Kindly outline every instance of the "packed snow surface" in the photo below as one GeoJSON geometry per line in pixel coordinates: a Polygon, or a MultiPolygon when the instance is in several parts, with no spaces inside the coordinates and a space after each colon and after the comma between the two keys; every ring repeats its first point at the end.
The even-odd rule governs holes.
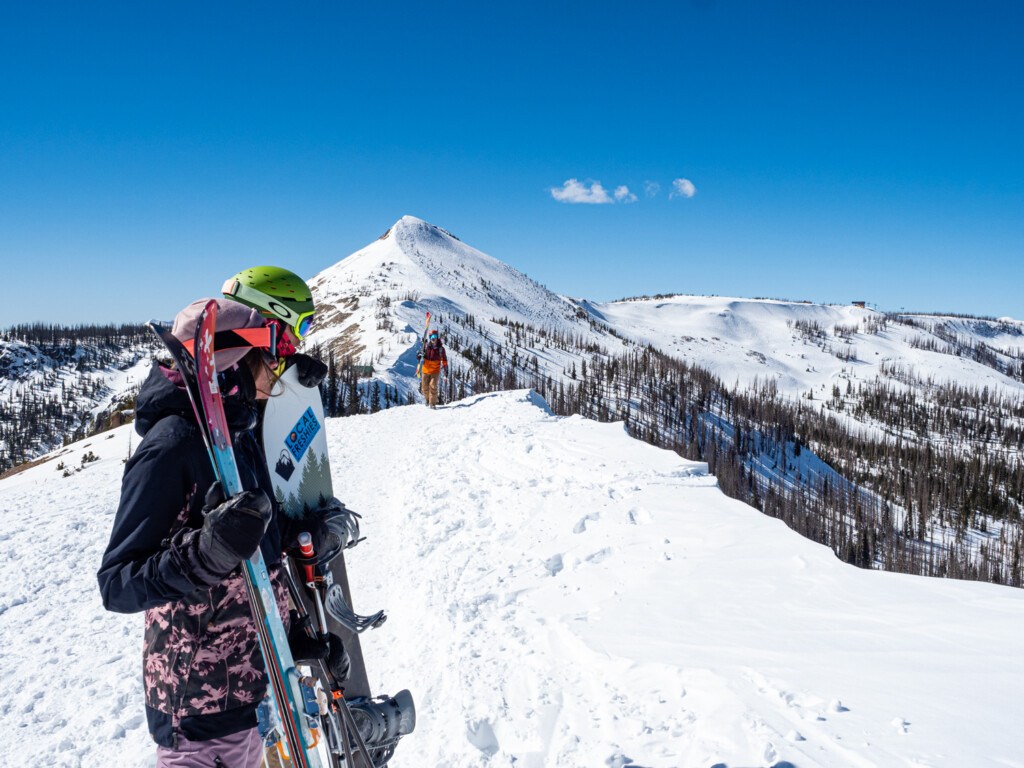
{"type": "MultiPolygon", "coordinates": [[[[328,423],[336,491],[363,516],[364,541],[348,557],[357,610],[389,609],[390,621],[362,637],[374,691],[413,690],[418,708],[418,730],[403,741],[392,765],[397,768],[601,766],[688,767],[1024,766],[1022,743],[1024,592],[1004,587],[857,570],[760,513],[723,495],[704,466],[628,438],[621,425],[553,417],[535,395],[524,391],[481,396],[434,410],[415,405],[328,423]]],[[[94,577],[116,507],[123,458],[138,440],[127,427],[68,447],[44,462],[0,482],[0,731],[21,765],[138,766],[154,763],[144,720],[141,687],[142,617],[107,614],[101,607],[94,577]]]]}

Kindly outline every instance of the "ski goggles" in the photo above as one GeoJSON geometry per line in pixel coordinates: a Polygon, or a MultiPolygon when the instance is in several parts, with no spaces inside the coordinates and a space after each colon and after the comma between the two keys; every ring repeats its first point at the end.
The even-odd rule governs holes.
{"type": "Polygon", "coordinates": [[[297,340],[302,340],[310,331],[315,314],[315,310],[302,313],[296,312],[281,302],[232,278],[225,282],[222,288],[222,293],[226,296],[234,297],[247,304],[254,305],[267,312],[272,314],[278,319],[293,333],[297,340]]]}
{"type": "Polygon", "coordinates": [[[296,354],[297,350],[291,339],[285,333],[286,327],[282,321],[273,318],[267,320],[267,325],[276,328],[277,334],[277,343],[275,351],[277,357],[287,357],[296,354]]]}

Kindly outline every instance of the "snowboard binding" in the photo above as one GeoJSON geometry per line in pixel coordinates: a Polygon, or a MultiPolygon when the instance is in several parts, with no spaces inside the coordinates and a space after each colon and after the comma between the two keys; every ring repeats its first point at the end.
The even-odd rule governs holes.
{"type": "MultiPolygon", "coordinates": [[[[400,739],[414,730],[416,719],[413,697],[407,689],[393,697],[385,696],[347,699],[344,693],[344,680],[339,680],[326,660],[317,659],[309,665],[315,673],[314,684],[320,728],[316,730],[324,737],[333,768],[383,768],[391,758],[400,739]]],[[[349,606],[339,584],[328,585],[322,574],[324,565],[333,558],[318,557],[311,534],[304,532],[299,534],[297,545],[289,554],[290,566],[285,569],[290,593],[298,615],[298,623],[311,638],[322,640],[329,637],[327,615],[354,633],[381,626],[387,618],[382,610],[368,617],[355,614],[349,606]],[[300,577],[305,583],[305,593],[299,588],[300,577]]]]}
{"type": "Polygon", "coordinates": [[[414,731],[416,716],[412,694],[406,689],[392,697],[382,696],[371,699],[353,699],[348,704],[353,721],[369,751],[374,766],[384,766],[390,760],[401,737],[414,731]]]}

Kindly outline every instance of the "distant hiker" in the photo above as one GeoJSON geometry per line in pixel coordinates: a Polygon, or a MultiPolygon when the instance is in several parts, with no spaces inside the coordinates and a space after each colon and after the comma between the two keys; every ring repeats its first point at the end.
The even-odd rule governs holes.
{"type": "Polygon", "coordinates": [[[447,376],[448,363],[446,352],[440,340],[439,331],[435,329],[430,331],[424,343],[422,351],[418,353],[417,358],[422,360],[421,392],[425,399],[427,405],[432,408],[436,407],[438,399],[438,382],[442,369],[447,376]]]}
{"type": "MultiPolygon", "coordinates": [[[[233,340],[216,350],[215,361],[243,491],[227,499],[217,482],[179,370],[167,363],[155,362],[137,398],[136,429],[144,438],[125,467],[118,510],[97,577],[104,607],[119,613],[145,612],[143,679],[148,727],[157,747],[157,768],[222,764],[234,768],[257,768],[263,761],[262,741],[257,730],[257,708],[267,692],[267,679],[240,565],[259,549],[265,558],[283,618],[288,621],[287,591],[281,566],[283,549],[295,536],[273,497],[272,486],[260,440],[261,402],[270,396],[286,345],[277,346],[282,338],[259,311],[233,300],[219,299],[217,332],[246,329],[246,334],[227,334],[233,340]]],[[[298,636],[291,642],[296,658],[321,658],[345,675],[348,661],[334,644],[297,648],[310,638],[298,636]]],[[[171,331],[183,343],[191,344],[206,298],[181,310],[171,331]]]]}

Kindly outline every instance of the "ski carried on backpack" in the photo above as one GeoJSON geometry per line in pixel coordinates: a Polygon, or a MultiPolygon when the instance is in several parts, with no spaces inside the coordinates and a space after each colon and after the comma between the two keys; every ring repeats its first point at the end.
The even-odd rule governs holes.
{"type": "Polygon", "coordinates": [[[423,361],[422,356],[425,344],[425,340],[430,326],[431,313],[427,310],[426,315],[426,321],[424,331],[420,339],[421,343],[420,352],[420,358],[417,365],[416,374],[417,378],[421,378],[422,374],[423,361]]]}
{"type": "MultiPolygon", "coordinates": [[[[316,746],[317,737],[313,734],[305,710],[299,671],[294,661],[262,553],[258,548],[252,558],[243,562],[243,572],[273,698],[282,726],[291,764],[297,768],[324,768],[316,746]]],[[[218,382],[214,357],[217,305],[212,299],[201,313],[194,340],[194,358],[189,355],[183,344],[166,329],[151,322],[151,327],[163,341],[182,375],[217,478],[228,497],[242,490],[218,382]]]]}

